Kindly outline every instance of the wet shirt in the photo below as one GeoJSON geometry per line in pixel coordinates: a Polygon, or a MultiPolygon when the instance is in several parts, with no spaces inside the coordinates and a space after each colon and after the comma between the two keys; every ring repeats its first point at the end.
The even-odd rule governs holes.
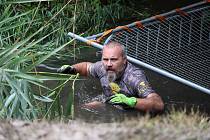
{"type": "Polygon", "coordinates": [[[106,97],[112,96],[114,94],[113,91],[113,86],[111,85],[114,85],[114,89],[117,90],[117,93],[121,93],[126,95],[128,97],[132,97],[143,98],[147,97],[150,93],[154,92],[154,91],[150,86],[144,74],[143,70],[140,69],[128,62],[123,74],[118,79],[111,83],[108,81],[106,71],[102,61],[100,61],[91,65],[89,70],[89,74],[94,77],[100,79],[101,85],[103,89],[103,91],[106,97]]]}

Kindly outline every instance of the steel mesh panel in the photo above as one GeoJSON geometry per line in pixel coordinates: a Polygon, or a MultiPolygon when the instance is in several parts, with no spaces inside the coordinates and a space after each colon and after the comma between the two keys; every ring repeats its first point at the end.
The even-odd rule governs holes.
{"type": "Polygon", "coordinates": [[[143,23],[144,27],[143,29],[134,26],[129,28],[133,31],[131,32],[123,30],[113,33],[110,40],[115,41],[122,43],[125,47],[128,56],[144,62],[155,67],[165,70],[175,75],[199,85],[208,89],[210,89],[210,6],[206,4],[199,7],[188,9],[186,17],[175,13],[167,16],[165,21],[162,22],[155,20],[149,22],[143,23]]]}

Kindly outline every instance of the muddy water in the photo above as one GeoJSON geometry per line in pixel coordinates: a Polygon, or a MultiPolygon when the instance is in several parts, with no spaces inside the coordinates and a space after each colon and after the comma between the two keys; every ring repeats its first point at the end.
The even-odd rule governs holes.
{"type": "MultiPolygon", "coordinates": [[[[165,105],[165,112],[170,112],[174,108],[180,110],[186,109],[186,111],[191,111],[192,108],[197,109],[201,112],[206,113],[210,115],[210,95],[201,92],[188,86],[182,84],[178,82],[168,78],[146,69],[144,69],[150,83],[156,92],[163,98],[165,105]]],[[[98,95],[102,95],[102,90],[98,79],[87,78],[85,77],[79,77],[84,80],[76,81],[75,92],[75,104],[74,106],[75,110],[75,114],[74,118],[79,119],[90,122],[88,121],[108,122],[118,120],[123,120],[124,118],[140,116],[143,113],[138,113],[135,111],[124,111],[116,109],[111,106],[107,105],[103,108],[99,110],[90,110],[86,108],[80,107],[85,103],[90,102],[94,98],[98,98],[98,95]]],[[[80,54],[78,54],[76,60],[72,58],[67,56],[66,58],[62,59],[52,59],[46,64],[54,67],[58,67],[64,64],[72,64],[85,61],[95,62],[100,60],[100,55],[96,55],[99,50],[91,48],[82,49],[80,54]]],[[[66,101],[66,97],[68,93],[69,87],[67,86],[63,91],[63,100],[64,104],[66,101]]],[[[54,84],[52,80],[50,84],[54,84]]],[[[46,69],[41,69],[44,70],[46,69]]]]}
{"type": "MultiPolygon", "coordinates": [[[[149,70],[145,69],[145,72],[148,78],[150,83],[157,93],[163,98],[165,105],[165,112],[170,112],[174,108],[179,110],[185,109],[185,107],[187,111],[190,111],[192,107],[204,113],[208,113],[210,116],[210,95],[204,93],[183,84],[163,76],[149,70]]],[[[97,98],[97,96],[102,94],[102,90],[99,81],[96,79],[88,79],[84,77],[80,77],[85,80],[76,82],[75,93],[75,118],[80,119],[87,121],[95,121],[106,122],[112,120],[121,120],[128,116],[135,117],[141,115],[141,114],[134,112],[127,112],[115,109],[110,106],[106,106],[100,110],[90,110],[80,107],[85,103],[90,102],[93,98],[97,98]]],[[[77,54],[77,57],[75,61],[72,57],[68,56],[62,59],[60,58],[50,60],[47,64],[54,67],[58,67],[64,64],[73,64],[79,62],[88,61],[95,62],[100,60],[100,55],[96,56],[97,49],[82,49],[80,55],[77,54]]],[[[159,11],[156,13],[163,13],[174,9],[178,7],[182,7],[200,1],[197,0],[178,2],[174,0],[170,1],[170,5],[166,0],[148,1],[148,5],[145,7],[148,7],[154,11],[159,11]],[[167,6],[164,5],[167,4],[167,6]]],[[[66,103],[66,97],[69,89],[68,86],[63,90],[63,102],[66,103]]],[[[135,3],[135,6],[141,5],[141,2],[136,0],[132,2],[135,3]]],[[[128,23],[123,24],[128,24],[133,21],[127,21],[128,23]]],[[[51,81],[51,86],[54,83],[51,81]]]]}

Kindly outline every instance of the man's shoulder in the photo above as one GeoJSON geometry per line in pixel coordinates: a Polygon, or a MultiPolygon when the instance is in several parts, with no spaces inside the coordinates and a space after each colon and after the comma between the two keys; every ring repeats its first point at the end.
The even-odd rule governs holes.
{"type": "Polygon", "coordinates": [[[136,86],[137,83],[138,85],[139,81],[141,81],[145,79],[145,75],[143,70],[141,68],[137,67],[130,63],[128,63],[128,64],[125,71],[123,78],[124,81],[131,84],[131,85],[136,86]]]}
{"type": "Polygon", "coordinates": [[[139,94],[138,95],[138,97],[147,97],[149,94],[154,92],[154,91],[151,87],[147,80],[146,75],[145,75],[143,70],[141,68],[137,67],[130,63],[129,65],[128,63],[128,66],[127,71],[125,75],[124,80],[130,87],[134,89],[135,93],[139,94]]]}
{"type": "Polygon", "coordinates": [[[102,61],[97,61],[99,62],[92,63],[89,70],[90,75],[95,76],[99,76],[100,77],[104,75],[105,73],[105,71],[102,61]]]}
{"type": "Polygon", "coordinates": [[[102,61],[98,61],[96,62],[91,64],[92,69],[93,68],[98,68],[96,69],[101,68],[103,67],[103,65],[102,61]]]}
{"type": "Polygon", "coordinates": [[[139,75],[140,73],[140,75],[144,74],[144,71],[140,68],[136,66],[129,62],[128,62],[125,72],[126,74],[131,75],[139,75]]]}

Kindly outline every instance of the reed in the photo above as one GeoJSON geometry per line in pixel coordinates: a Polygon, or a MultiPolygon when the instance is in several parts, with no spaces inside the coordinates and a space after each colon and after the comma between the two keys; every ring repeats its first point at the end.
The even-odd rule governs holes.
{"type": "Polygon", "coordinates": [[[47,73],[40,73],[36,72],[36,66],[49,60],[49,58],[56,57],[62,58],[62,56],[75,57],[77,54],[78,47],[72,47],[73,45],[72,40],[66,36],[69,31],[79,32],[87,35],[99,32],[111,27],[107,20],[112,21],[112,26],[116,25],[115,20],[123,17],[125,12],[124,7],[121,0],[116,1],[112,1],[107,5],[103,5],[100,0],[74,0],[64,1],[60,0],[56,1],[48,0],[0,0],[0,71],[0,117],[3,118],[38,119],[44,118],[47,119],[60,118],[69,116],[73,117],[73,107],[74,81],[78,80],[78,76],[66,75],[47,73]],[[65,84],[69,84],[68,80],[72,86],[69,95],[69,103],[66,108],[59,102],[61,91],[65,84]],[[57,80],[59,81],[55,87],[47,87],[45,82],[50,80],[57,80]],[[33,90],[34,87],[38,89],[38,92],[33,90]],[[30,72],[35,71],[35,73],[30,72]]]}
{"type": "MultiPolygon", "coordinates": [[[[68,75],[49,73],[40,73],[36,72],[36,66],[42,63],[63,49],[63,48],[72,43],[72,40],[68,41],[62,45],[57,44],[56,40],[48,40],[62,29],[58,26],[51,29],[53,22],[51,22],[59,12],[55,14],[48,21],[44,22],[36,16],[40,9],[40,2],[39,0],[38,7],[31,10],[23,10],[19,11],[24,5],[17,3],[8,4],[3,5],[3,11],[1,8],[0,36],[1,41],[0,56],[0,63],[1,61],[0,70],[0,118],[14,118],[30,120],[35,119],[52,119],[70,116],[72,113],[73,100],[70,101],[70,105],[65,109],[67,113],[63,114],[63,105],[59,103],[60,93],[65,84],[71,81],[74,83],[78,76],[74,75],[68,75]],[[50,80],[59,80],[57,86],[50,88],[43,83],[50,80]],[[32,90],[36,87],[38,87],[39,91],[32,90]],[[35,70],[35,73],[30,72],[35,70]]],[[[71,87],[69,95],[73,98],[73,89],[71,87]]]]}

